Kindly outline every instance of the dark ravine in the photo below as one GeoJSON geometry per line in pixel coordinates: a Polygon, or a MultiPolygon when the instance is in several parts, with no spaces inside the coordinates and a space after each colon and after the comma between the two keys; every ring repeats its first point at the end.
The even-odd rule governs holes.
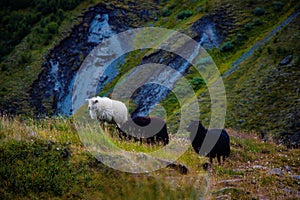
{"type": "MultiPolygon", "coordinates": [[[[120,9],[113,5],[101,5],[90,8],[87,12],[83,14],[81,23],[74,27],[70,35],[61,41],[59,45],[52,49],[46,57],[46,61],[42,65],[42,71],[37,80],[33,83],[29,92],[30,96],[30,104],[38,115],[70,115],[72,112],[71,106],[72,90],[77,71],[80,67],[84,59],[102,40],[120,32],[134,28],[131,21],[125,13],[130,11],[120,9]]],[[[192,32],[192,37],[206,48],[218,47],[222,41],[226,33],[221,28],[221,24],[229,24],[221,20],[225,18],[219,15],[225,15],[224,11],[222,12],[215,12],[196,21],[187,32],[192,32]]],[[[153,106],[165,98],[169,91],[166,87],[162,87],[158,85],[145,85],[137,94],[134,100],[138,105],[138,107],[134,114],[139,115],[147,115],[153,106]]],[[[186,61],[175,55],[171,55],[167,52],[160,51],[144,58],[141,64],[150,63],[158,63],[167,65],[184,74],[190,66],[186,61]]],[[[105,85],[113,80],[118,75],[118,62],[124,62],[124,57],[111,65],[100,79],[96,92],[100,92],[105,85]]],[[[146,21],[151,19],[152,15],[155,11],[141,11],[132,13],[139,19],[146,21]]],[[[231,21],[230,25],[234,24],[231,21]]]]}
{"type": "MultiPolygon", "coordinates": [[[[53,48],[45,58],[46,61],[42,64],[42,70],[37,80],[33,83],[29,92],[30,99],[29,100],[36,114],[41,116],[54,114],[69,115],[71,112],[71,93],[76,73],[84,59],[103,39],[109,37],[114,34],[127,30],[131,27],[131,21],[127,19],[126,13],[127,12],[112,5],[109,6],[102,4],[90,8],[87,12],[83,14],[81,23],[73,28],[69,36],[62,40],[60,44],[53,48]]],[[[100,78],[100,89],[117,75],[116,63],[114,63],[103,77],[100,78]]],[[[146,16],[142,15],[143,11],[137,12],[136,10],[135,14],[141,17],[141,20],[146,20],[147,14],[146,16]]]]}
{"type": "MultiPolygon", "coordinates": [[[[234,20],[228,11],[228,7],[221,7],[221,9],[214,11],[208,15],[201,18],[194,23],[186,30],[184,32],[198,42],[198,44],[205,48],[205,49],[218,48],[228,33],[226,30],[230,30],[234,29],[234,20]]],[[[170,90],[166,87],[160,85],[154,84],[145,85],[136,92],[134,98],[135,103],[138,105],[136,109],[133,113],[133,116],[142,115],[148,115],[151,110],[155,105],[161,101],[169,94],[170,90]]],[[[164,52],[160,50],[148,56],[143,59],[141,64],[150,63],[157,63],[172,67],[172,68],[183,75],[186,73],[191,65],[185,60],[176,55],[172,54],[168,52],[164,52]]],[[[167,81],[175,75],[169,74],[169,76],[165,78],[164,85],[173,87],[178,79],[176,78],[172,81],[167,81]]],[[[164,77],[156,77],[159,79],[164,77]]],[[[194,51],[198,51],[196,48],[194,51]]],[[[191,57],[194,55],[191,53],[191,57]]]]}

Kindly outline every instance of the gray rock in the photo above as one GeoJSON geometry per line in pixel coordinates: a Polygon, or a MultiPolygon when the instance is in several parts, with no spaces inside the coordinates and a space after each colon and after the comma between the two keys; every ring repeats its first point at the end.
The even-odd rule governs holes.
{"type": "Polygon", "coordinates": [[[295,133],[290,136],[290,139],[292,147],[296,148],[299,147],[300,143],[300,131],[299,131],[295,133]]]}
{"type": "Polygon", "coordinates": [[[246,121],[242,119],[239,119],[238,122],[240,123],[244,123],[246,121]]]}
{"type": "Polygon", "coordinates": [[[284,188],[283,191],[285,191],[287,193],[292,193],[292,190],[288,189],[289,188],[284,188]]]}
{"type": "Polygon", "coordinates": [[[291,171],[291,167],[289,166],[284,166],[284,169],[287,171],[291,171]]]}
{"type": "Polygon", "coordinates": [[[38,138],[39,136],[37,133],[31,130],[30,130],[28,134],[28,137],[31,138],[38,138]]]}
{"type": "Polygon", "coordinates": [[[300,180],[300,175],[291,175],[292,178],[300,180]]]}
{"type": "Polygon", "coordinates": [[[260,165],[255,165],[251,168],[256,169],[266,169],[268,168],[260,165]]]}
{"type": "Polygon", "coordinates": [[[283,65],[286,65],[290,63],[292,59],[293,55],[289,55],[283,59],[280,63],[281,67],[283,65]]]}
{"type": "Polygon", "coordinates": [[[266,173],[269,174],[282,175],[285,173],[279,168],[274,168],[270,170],[266,173]]]}

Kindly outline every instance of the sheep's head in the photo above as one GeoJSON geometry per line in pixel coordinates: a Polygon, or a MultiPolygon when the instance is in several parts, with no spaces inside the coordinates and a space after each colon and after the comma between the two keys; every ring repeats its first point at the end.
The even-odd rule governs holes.
{"type": "Polygon", "coordinates": [[[95,105],[97,102],[98,104],[98,99],[95,97],[94,97],[90,99],[86,99],[86,100],[88,103],[88,109],[91,110],[94,104],[95,105]]]}
{"type": "Polygon", "coordinates": [[[201,132],[206,130],[205,128],[200,121],[198,121],[192,120],[188,126],[186,128],[187,131],[192,133],[196,133],[197,131],[201,130],[201,132]]]}
{"type": "Polygon", "coordinates": [[[97,105],[99,102],[98,97],[92,97],[94,98],[86,99],[86,100],[88,103],[88,107],[90,114],[91,118],[93,119],[97,119],[97,115],[96,110],[97,105]]]}
{"type": "Polygon", "coordinates": [[[191,136],[189,137],[193,138],[197,135],[198,135],[201,136],[199,135],[205,136],[205,135],[207,131],[203,125],[200,121],[196,121],[192,120],[188,126],[186,128],[187,131],[191,133],[191,136]]]}

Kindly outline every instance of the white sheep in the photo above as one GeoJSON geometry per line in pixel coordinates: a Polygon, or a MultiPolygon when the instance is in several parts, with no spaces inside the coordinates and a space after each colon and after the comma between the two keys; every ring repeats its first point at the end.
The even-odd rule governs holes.
{"type": "Polygon", "coordinates": [[[97,119],[103,122],[116,123],[119,127],[128,120],[128,110],[125,104],[119,101],[110,99],[111,98],[97,96],[89,99],[85,99],[88,101],[88,108],[92,119],[97,119]]]}

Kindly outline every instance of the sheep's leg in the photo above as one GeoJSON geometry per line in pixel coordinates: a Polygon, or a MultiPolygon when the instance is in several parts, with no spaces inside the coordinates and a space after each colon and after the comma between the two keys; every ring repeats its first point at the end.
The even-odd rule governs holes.
{"type": "MultiPolygon", "coordinates": [[[[143,134],[141,130],[140,129],[136,130],[138,131],[138,135],[140,143],[141,146],[143,142],[143,134]]],[[[145,139],[147,143],[148,139],[148,138],[145,139]]]]}
{"type": "Polygon", "coordinates": [[[217,155],[217,159],[220,166],[221,164],[221,156],[219,155],[217,155]]]}
{"type": "Polygon", "coordinates": [[[101,124],[101,129],[105,132],[106,132],[105,127],[106,129],[105,124],[105,122],[102,121],[101,124]]]}
{"type": "Polygon", "coordinates": [[[157,138],[153,136],[149,138],[150,142],[147,144],[151,144],[152,145],[156,143],[155,141],[157,138]]]}
{"type": "Polygon", "coordinates": [[[141,143],[141,139],[139,137],[135,136],[133,136],[134,142],[136,142],[140,141],[141,143]]]}
{"type": "Polygon", "coordinates": [[[213,159],[210,155],[209,157],[210,159],[210,163],[213,164],[213,159]]]}
{"type": "Polygon", "coordinates": [[[152,140],[150,138],[146,138],[146,142],[149,146],[150,145],[152,140]]]}
{"type": "Polygon", "coordinates": [[[106,132],[105,129],[106,129],[105,124],[106,126],[105,121],[101,121],[100,124],[101,129],[105,132],[106,132]]]}
{"type": "Polygon", "coordinates": [[[109,127],[108,128],[108,123],[106,122],[104,122],[104,126],[105,128],[104,129],[106,133],[108,133],[109,127]]]}
{"type": "Polygon", "coordinates": [[[104,130],[104,122],[102,121],[100,121],[100,125],[99,123],[101,130],[104,130]]]}
{"type": "Polygon", "coordinates": [[[165,145],[168,145],[169,143],[169,138],[165,138],[165,145]]]}
{"type": "Polygon", "coordinates": [[[118,135],[121,140],[123,139],[127,139],[127,135],[122,129],[117,126],[118,135]]]}
{"type": "Polygon", "coordinates": [[[127,140],[131,140],[130,141],[135,138],[134,137],[134,136],[131,135],[126,133],[125,135],[127,140]]]}

